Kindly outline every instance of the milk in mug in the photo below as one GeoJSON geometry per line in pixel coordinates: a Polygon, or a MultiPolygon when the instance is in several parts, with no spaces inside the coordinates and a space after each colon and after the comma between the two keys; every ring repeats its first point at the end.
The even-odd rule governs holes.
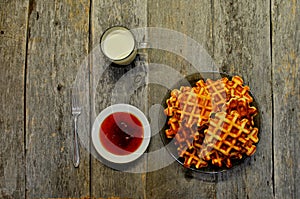
{"type": "Polygon", "coordinates": [[[126,65],[132,62],[134,59],[136,55],[137,51],[135,45],[135,40],[133,35],[127,28],[123,27],[112,27],[107,30],[103,35],[101,39],[101,49],[105,56],[107,57],[113,62],[120,65],[126,65]]]}

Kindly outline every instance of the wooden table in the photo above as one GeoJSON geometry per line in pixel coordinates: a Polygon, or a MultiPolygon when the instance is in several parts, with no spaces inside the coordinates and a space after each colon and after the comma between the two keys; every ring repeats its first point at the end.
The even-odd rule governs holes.
{"type": "MultiPolygon", "coordinates": [[[[100,198],[249,198],[300,198],[300,160],[299,156],[300,146],[299,132],[300,125],[299,60],[300,44],[299,33],[300,19],[299,15],[300,4],[295,0],[244,1],[148,0],[117,1],[113,0],[82,0],[78,1],[66,0],[55,1],[29,0],[0,0],[0,46],[1,52],[0,81],[1,104],[0,121],[1,138],[0,145],[0,198],[81,198],[85,197],[100,198]],[[159,27],[178,31],[193,39],[203,46],[213,59],[219,71],[242,76],[246,84],[250,86],[259,103],[262,119],[259,148],[249,162],[240,166],[232,172],[226,172],[218,175],[217,179],[210,182],[192,177],[176,162],[156,171],[140,173],[127,173],[114,170],[102,164],[85,149],[81,147],[81,161],[79,169],[72,166],[72,123],[69,90],[83,61],[99,43],[99,39],[104,30],[112,25],[123,25],[131,29],[141,27],[159,27]]],[[[150,117],[149,108],[161,100],[162,93],[161,86],[149,84],[136,91],[129,102],[140,108],[150,117]]],[[[191,66],[185,59],[172,53],[155,49],[147,51],[148,62],[167,65],[185,75],[191,66]]],[[[116,78],[131,68],[115,68],[102,77],[102,87],[98,91],[102,99],[96,102],[98,112],[111,104],[110,97],[116,78]]],[[[160,139],[153,137],[148,150],[154,150],[161,145],[160,139]]],[[[155,74],[164,79],[168,79],[168,73],[156,73],[150,69],[145,77],[155,74]]],[[[156,163],[146,159],[144,163],[145,167],[156,163]]],[[[185,51],[187,47],[182,45],[181,51],[185,51]]]]}

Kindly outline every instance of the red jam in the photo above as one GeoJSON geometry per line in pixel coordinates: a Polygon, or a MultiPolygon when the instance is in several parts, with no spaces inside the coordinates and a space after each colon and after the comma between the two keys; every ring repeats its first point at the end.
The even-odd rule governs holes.
{"type": "Polygon", "coordinates": [[[100,140],[103,146],[110,152],[116,155],[127,155],[137,150],[141,144],[144,136],[144,132],[142,124],[137,117],[130,113],[122,112],[115,112],[110,115],[105,119],[101,125],[100,132],[100,140]]]}

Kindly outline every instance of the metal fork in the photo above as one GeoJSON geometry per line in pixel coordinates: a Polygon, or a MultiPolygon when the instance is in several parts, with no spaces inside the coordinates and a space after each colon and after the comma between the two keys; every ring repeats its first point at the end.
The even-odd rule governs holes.
{"type": "Polygon", "coordinates": [[[79,104],[79,89],[77,88],[73,88],[72,91],[72,114],[74,122],[74,136],[73,157],[73,161],[74,167],[78,167],[80,162],[79,148],[78,139],[78,131],[77,133],[78,128],[77,125],[78,117],[81,113],[81,108],[79,104]]]}

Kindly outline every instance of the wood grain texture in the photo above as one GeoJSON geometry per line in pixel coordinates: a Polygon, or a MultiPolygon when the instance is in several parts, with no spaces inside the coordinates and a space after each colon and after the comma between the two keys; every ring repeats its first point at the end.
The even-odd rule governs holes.
{"type": "Polygon", "coordinates": [[[146,0],[139,0],[141,1],[135,0],[126,1],[108,0],[101,1],[99,0],[92,0],[92,12],[91,21],[92,27],[91,25],[92,47],[93,48],[99,44],[101,35],[106,29],[110,27],[119,25],[124,26],[130,29],[141,27],[145,27],[147,22],[146,8],[147,2],[146,0]]]}
{"type": "MultiPolygon", "coordinates": [[[[299,39],[300,5],[297,0],[270,0],[266,1],[236,0],[221,1],[211,0],[184,0],[180,1],[166,0],[82,0],[78,1],[66,0],[47,1],[39,0],[0,0],[0,129],[1,133],[0,148],[0,198],[156,198],[300,198],[300,159],[298,153],[300,149],[299,131],[300,117],[299,55],[300,43],[299,39]],[[92,50],[99,45],[100,38],[104,30],[114,25],[122,25],[131,29],[139,27],[158,27],[178,31],[195,40],[212,56],[217,66],[208,65],[200,68],[194,65],[186,58],[164,50],[152,49],[145,51],[148,55],[139,55],[133,64],[123,67],[112,65],[105,70],[97,82],[90,82],[94,75],[86,72],[82,81],[88,80],[91,88],[96,84],[96,99],[85,105],[97,113],[111,104],[122,102],[133,104],[146,113],[152,126],[153,133],[157,133],[160,127],[157,115],[157,108],[175,79],[200,70],[219,70],[224,73],[241,75],[255,96],[261,116],[260,140],[256,153],[244,164],[232,170],[212,177],[194,175],[175,162],[161,169],[145,173],[134,173],[117,171],[104,164],[82,147],[80,168],[74,169],[72,162],[73,139],[70,97],[70,90],[79,69],[92,71],[97,67],[102,67],[90,60],[86,60],[86,68],[80,68],[83,61],[92,50]],[[143,62],[149,58],[149,69],[143,62]],[[172,73],[165,69],[173,69],[172,73]],[[125,77],[134,81],[126,81],[125,77]]],[[[166,153],[153,157],[143,158],[129,166],[134,169],[152,170],[160,162],[173,160],[170,154],[166,153]]],[[[159,133],[152,137],[148,152],[156,151],[163,147],[159,133]]],[[[176,46],[167,35],[162,35],[175,49],[183,54],[189,52],[188,42],[176,46]]],[[[90,131],[93,120],[84,130],[90,131]]]]}
{"type": "Polygon", "coordinates": [[[300,86],[299,82],[300,74],[300,61],[299,57],[300,53],[300,41],[299,37],[300,31],[300,4],[296,1],[288,1],[272,0],[272,50],[273,84],[274,114],[273,128],[274,140],[274,168],[275,198],[300,198],[300,160],[298,152],[300,151],[300,140],[299,136],[300,120],[300,86]]]}
{"type": "MultiPolygon", "coordinates": [[[[139,0],[124,1],[110,0],[92,0],[91,33],[91,48],[93,49],[99,45],[101,35],[108,27],[119,25],[124,26],[130,29],[140,27],[144,27],[147,25],[146,12],[146,0],[139,1],[139,0]]],[[[97,114],[106,107],[117,102],[129,103],[139,108],[145,113],[147,109],[147,88],[143,85],[132,94],[132,90],[125,89],[128,82],[122,82],[121,80],[124,75],[129,75],[128,79],[136,79],[135,74],[130,72],[139,66],[139,58],[133,64],[123,67],[119,67],[111,64],[101,75],[98,82],[92,82],[91,87],[96,86],[96,99],[91,101],[95,104],[97,114]],[[131,96],[124,101],[120,100],[123,96],[131,96]],[[116,84],[118,88],[118,92],[116,92],[116,84]]],[[[107,166],[99,161],[97,156],[95,157],[92,156],[91,167],[91,196],[97,198],[121,197],[122,198],[145,198],[145,187],[146,185],[145,174],[125,172],[112,169],[109,165],[107,166]]],[[[140,83],[143,83],[147,77],[146,70],[145,71],[142,66],[141,70],[140,83]]],[[[137,165],[133,164],[132,167],[139,166],[144,169],[146,165],[144,159],[137,160],[137,165]]],[[[92,62],[91,63],[91,70],[97,67],[105,67],[92,62]]],[[[94,123],[91,120],[91,125],[94,123]]]]}
{"type": "MultiPolygon", "coordinates": [[[[210,54],[213,52],[211,3],[211,1],[170,1],[148,0],[148,26],[155,27],[165,28],[183,33],[186,38],[191,37],[210,54]]],[[[216,194],[215,183],[196,179],[184,170],[175,160],[173,163],[159,170],[148,173],[146,179],[147,183],[146,190],[147,198],[215,198],[216,194]]],[[[155,77],[163,81],[151,82],[155,84],[149,85],[149,106],[161,104],[172,82],[175,83],[173,79],[176,70],[179,78],[185,75],[204,70],[214,70],[214,68],[198,68],[190,63],[187,57],[183,57],[170,52],[154,49],[149,52],[149,60],[150,64],[160,64],[166,67],[157,68],[157,70],[152,70],[154,66],[150,66],[149,79],[155,79],[155,77]],[[170,68],[166,71],[161,68],[170,68]]],[[[166,34],[165,38],[174,49],[183,54],[189,50],[188,42],[182,45],[177,45],[175,40],[170,40],[166,34]]],[[[153,151],[158,150],[163,147],[159,134],[152,137],[149,151],[153,151]]],[[[162,157],[157,157],[156,161],[166,161],[166,157],[162,155],[162,157]]],[[[148,167],[159,163],[148,160],[148,167]]],[[[151,124],[155,124],[155,114],[151,120],[151,124]]],[[[198,57],[197,51],[192,54],[198,57]]],[[[158,130],[161,125],[158,125],[158,130]]]]}
{"type": "Polygon", "coordinates": [[[228,1],[214,1],[214,11],[213,9],[214,21],[213,29],[214,35],[214,59],[219,66],[221,71],[233,75],[240,75],[244,80],[244,84],[248,85],[256,98],[261,118],[261,126],[259,130],[260,140],[258,144],[256,153],[251,157],[250,161],[231,171],[219,176],[222,180],[217,183],[217,198],[273,198],[273,181],[272,177],[273,173],[272,148],[272,82],[270,48],[270,5],[268,1],[238,1],[230,0],[228,1]]]}
{"type": "Polygon", "coordinates": [[[81,160],[79,169],[74,168],[72,162],[73,136],[71,117],[70,90],[78,69],[81,63],[88,54],[89,18],[89,0],[73,1],[69,0],[57,1],[39,1],[31,0],[29,6],[28,59],[27,67],[26,98],[26,179],[27,198],[70,197],[80,197],[89,196],[89,153],[81,148],[81,160]]]}
{"type": "Polygon", "coordinates": [[[24,80],[26,49],[26,33],[27,23],[28,1],[17,2],[13,1],[0,1],[0,91],[1,95],[0,100],[1,107],[0,116],[0,130],[1,134],[0,145],[0,198],[25,198],[25,169],[24,164],[25,160],[24,133],[25,133],[24,126],[24,80]]]}

